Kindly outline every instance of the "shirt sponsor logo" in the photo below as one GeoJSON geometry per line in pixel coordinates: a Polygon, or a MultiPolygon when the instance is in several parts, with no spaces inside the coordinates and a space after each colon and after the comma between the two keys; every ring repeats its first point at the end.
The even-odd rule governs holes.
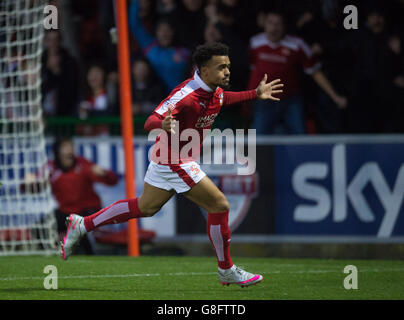
{"type": "Polygon", "coordinates": [[[215,118],[217,117],[218,113],[215,113],[210,115],[199,117],[195,125],[195,128],[201,128],[210,127],[212,124],[215,118]]]}
{"type": "Polygon", "coordinates": [[[266,53],[260,53],[259,55],[259,59],[261,60],[274,62],[279,63],[287,63],[287,58],[283,56],[279,55],[272,54],[266,53]]]}

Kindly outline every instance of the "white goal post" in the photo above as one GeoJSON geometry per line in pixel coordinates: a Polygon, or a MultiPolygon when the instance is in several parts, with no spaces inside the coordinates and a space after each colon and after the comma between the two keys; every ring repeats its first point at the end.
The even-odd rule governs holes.
{"type": "Polygon", "coordinates": [[[53,204],[49,181],[42,114],[41,95],[41,63],[44,29],[43,25],[45,0],[0,0],[0,184],[0,255],[49,254],[57,253],[57,240],[56,221],[53,211],[53,204]]]}

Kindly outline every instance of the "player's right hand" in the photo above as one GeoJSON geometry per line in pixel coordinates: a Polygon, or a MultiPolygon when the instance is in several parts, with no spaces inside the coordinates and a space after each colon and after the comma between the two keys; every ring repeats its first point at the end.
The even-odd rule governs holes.
{"type": "Polygon", "coordinates": [[[94,174],[94,175],[98,176],[102,177],[100,176],[105,176],[106,172],[104,169],[97,165],[93,165],[91,168],[91,169],[94,174]]]}
{"type": "Polygon", "coordinates": [[[169,107],[165,118],[163,119],[162,124],[162,129],[173,134],[175,134],[174,127],[175,129],[175,121],[172,115],[171,107],[170,109],[169,107]]]}

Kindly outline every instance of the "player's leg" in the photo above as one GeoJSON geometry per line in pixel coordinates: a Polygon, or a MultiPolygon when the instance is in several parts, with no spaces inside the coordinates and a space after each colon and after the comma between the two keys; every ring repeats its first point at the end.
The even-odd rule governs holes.
{"type": "Polygon", "coordinates": [[[196,204],[209,212],[215,213],[216,212],[223,212],[229,210],[229,203],[224,195],[217,187],[209,177],[206,176],[203,178],[188,191],[183,193],[184,196],[196,204]]]}
{"type": "Polygon", "coordinates": [[[230,240],[231,236],[228,221],[230,205],[225,196],[209,178],[206,176],[201,180],[188,191],[184,193],[184,196],[199,206],[208,211],[207,228],[207,233],[216,253],[219,268],[218,272],[220,281],[224,284],[236,283],[242,286],[246,286],[258,283],[264,278],[260,275],[252,274],[241,269],[233,264],[230,254],[230,240]]]}
{"type": "Polygon", "coordinates": [[[149,217],[158,212],[161,208],[174,194],[174,190],[166,190],[151,185],[145,182],[143,191],[140,197],[131,199],[126,199],[120,200],[105,208],[87,217],[82,217],[72,213],[68,218],[68,225],[67,232],[62,244],[62,258],[65,259],[72,253],[73,248],[79,241],[82,236],[100,226],[111,224],[122,223],[134,218],[149,217]]]}
{"type": "Polygon", "coordinates": [[[84,218],[84,225],[87,232],[91,231],[97,227],[109,224],[126,222],[128,220],[134,218],[150,217],[157,213],[161,208],[174,194],[174,190],[166,190],[151,185],[145,182],[142,194],[137,198],[120,200],[90,216],[84,218]]]}

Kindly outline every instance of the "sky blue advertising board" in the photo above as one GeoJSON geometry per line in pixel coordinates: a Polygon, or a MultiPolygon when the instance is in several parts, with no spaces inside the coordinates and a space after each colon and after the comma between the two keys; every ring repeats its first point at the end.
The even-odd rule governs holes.
{"type": "Polygon", "coordinates": [[[400,236],[404,235],[404,210],[403,206],[404,186],[404,144],[306,144],[304,145],[279,145],[275,146],[276,230],[276,234],[309,235],[362,235],[383,237],[400,236]]]}

